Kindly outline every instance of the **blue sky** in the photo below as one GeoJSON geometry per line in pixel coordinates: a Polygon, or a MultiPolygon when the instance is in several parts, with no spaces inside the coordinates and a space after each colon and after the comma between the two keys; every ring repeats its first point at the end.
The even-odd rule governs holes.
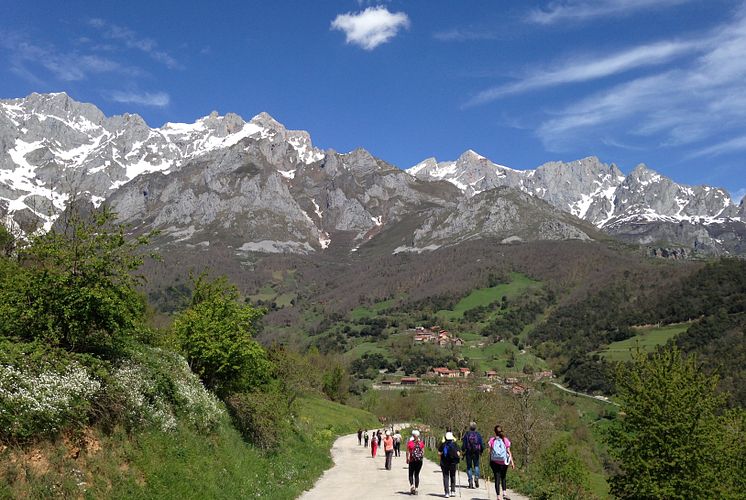
{"type": "Polygon", "coordinates": [[[237,113],[247,119],[264,110],[289,127],[309,130],[316,146],[344,151],[362,147],[404,169],[431,155],[441,160],[456,159],[465,149],[473,149],[498,163],[525,170],[552,160],[570,160],[595,155],[627,172],[642,162],[679,182],[723,186],[740,198],[746,187],[746,6],[745,0],[519,0],[281,1],[183,2],[131,0],[127,2],[34,1],[6,3],[0,25],[0,97],[22,97],[32,92],[65,91],[76,99],[94,103],[107,114],[138,113],[153,127],[168,121],[192,121],[213,111],[237,113]]]}

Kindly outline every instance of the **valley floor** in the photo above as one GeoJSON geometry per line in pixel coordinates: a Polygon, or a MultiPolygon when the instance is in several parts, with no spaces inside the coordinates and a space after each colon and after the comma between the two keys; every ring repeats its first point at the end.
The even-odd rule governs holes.
{"type": "MultiPolygon", "coordinates": [[[[301,495],[300,500],[354,499],[381,500],[409,496],[408,472],[403,450],[401,457],[394,457],[392,471],[387,471],[384,466],[384,454],[379,454],[373,459],[368,448],[358,445],[356,433],[338,438],[331,449],[335,465],[324,474],[311,490],[301,495]]],[[[443,497],[442,477],[439,466],[426,458],[420,476],[419,496],[427,498],[443,497]]],[[[480,481],[480,489],[468,489],[466,475],[460,471],[461,488],[457,488],[457,498],[473,500],[496,499],[493,481],[480,481]]],[[[512,500],[528,500],[526,497],[508,490],[507,495],[512,500]]]]}

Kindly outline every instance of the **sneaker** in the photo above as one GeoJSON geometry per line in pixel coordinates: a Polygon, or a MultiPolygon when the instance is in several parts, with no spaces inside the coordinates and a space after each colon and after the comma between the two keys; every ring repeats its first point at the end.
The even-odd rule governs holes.
{"type": "Polygon", "coordinates": [[[412,495],[416,494],[416,490],[413,484],[412,486],[411,484],[410,489],[410,494],[412,495]]]}
{"type": "Polygon", "coordinates": [[[468,488],[470,489],[474,489],[474,484],[472,480],[469,480],[468,488]]]}
{"type": "Polygon", "coordinates": [[[476,479],[475,480],[475,487],[478,488],[479,488],[479,482],[478,478],[476,479]]]}

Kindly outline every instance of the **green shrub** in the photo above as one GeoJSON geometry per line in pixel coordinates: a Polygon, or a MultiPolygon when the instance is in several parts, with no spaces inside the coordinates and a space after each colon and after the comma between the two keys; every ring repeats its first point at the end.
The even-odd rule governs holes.
{"type": "Polygon", "coordinates": [[[561,439],[556,441],[542,453],[537,464],[537,485],[535,493],[537,498],[541,500],[576,500],[589,498],[589,474],[587,469],[580,458],[569,451],[567,440],[561,439]]]}
{"type": "Polygon", "coordinates": [[[267,381],[271,373],[271,365],[263,348],[253,339],[258,323],[265,312],[240,302],[236,287],[229,284],[224,277],[209,282],[204,275],[196,280],[192,303],[189,309],[178,315],[173,324],[173,330],[191,367],[200,377],[207,386],[223,398],[231,393],[249,391],[267,381]]]}
{"type": "Polygon", "coordinates": [[[0,365],[0,438],[4,441],[25,441],[55,435],[65,428],[83,426],[88,420],[91,399],[102,389],[100,382],[90,377],[84,367],[72,360],[65,368],[58,370],[30,370],[10,365],[0,365]]]}
{"type": "Polygon", "coordinates": [[[198,430],[207,431],[214,428],[223,412],[221,405],[214,395],[206,390],[198,378],[190,370],[184,358],[175,353],[157,348],[143,348],[131,353],[130,357],[118,365],[114,371],[107,391],[109,407],[118,409],[120,419],[130,428],[154,426],[164,430],[172,430],[176,428],[178,420],[185,420],[198,430]]]}
{"type": "Polygon", "coordinates": [[[285,436],[290,430],[288,409],[283,397],[275,392],[237,393],[229,396],[226,402],[236,427],[241,432],[245,439],[264,450],[274,450],[279,446],[285,436]]]}

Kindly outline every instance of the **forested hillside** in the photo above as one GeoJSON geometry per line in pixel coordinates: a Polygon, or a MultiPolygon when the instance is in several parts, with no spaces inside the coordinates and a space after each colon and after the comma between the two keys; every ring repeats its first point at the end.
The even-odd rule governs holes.
{"type": "Polygon", "coordinates": [[[195,496],[206,498],[238,498],[256,494],[276,498],[293,498],[310,485],[330,463],[328,450],[335,435],[377,423],[372,414],[337,404],[348,398],[346,370],[338,361],[317,352],[299,353],[279,347],[264,347],[254,340],[265,311],[246,304],[235,287],[224,278],[185,276],[191,287],[188,299],[169,328],[155,329],[139,287],[145,278],[139,272],[144,259],[150,258],[147,236],[132,238],[107,209],[86,216],[70,209],[50,232],[21,240],[0,226],[0,478],[0,498],[179,498],[195,496]]]}

